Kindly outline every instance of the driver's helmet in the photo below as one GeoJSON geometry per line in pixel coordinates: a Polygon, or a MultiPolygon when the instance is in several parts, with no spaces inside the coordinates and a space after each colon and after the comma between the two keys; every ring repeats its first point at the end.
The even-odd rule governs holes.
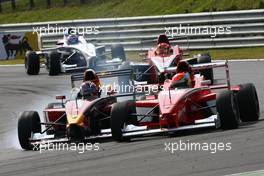
{"type": "Polygon", "coordinates": [[[86,71],[85,69],[83,82],[89,81],[93,82],[96,86],[99,91],[100,87],[100,81],[96,73],[93,69],[87,69],[86,71]]]}
{"type": "Polygon", "coordinates": [[[98,93],[98,91],[95,84],[93,82],[87,81],[85,82],[83,82],[80,89],[80,94],[83,98],[87,98],[92,96],[96,96],[98,93]]]}
{"type": "Polygon", "coordinates": [[[186,61],[182,60],[183,61],[179,61],[179,64],[178,62],[176,69],[177,67],[176,71],[177,73],[181,73],[182,72],[186,73],[191,71],[191,69],[189,65],[186,61]]]}
{"type": "Polygon", "coordinates": [[[177,74],[172,78],[172,82],[177,82],[181,81],[186,82],[188,87],[190,87],[194,86],[193,82],[191,81],[194,79],[193,76],[190,65],[185,61],[184,60],[180,61],[177,65],[177,69],[176,70],[177,74]]]}
{"type": "Polygon", "coordinates": [[[72,35],[74,34],[70,35],[67,37],[67,43],[72,45],[73,44],[77,44],[78,42],[78,36],[76,35],[72,35]]]}
{"type": "Polygon", "coordinates": [[[162,43],[158,44],[156,52],[157,55],[168,55],[170,52],[170,45],[167,43],[162,43]]]}

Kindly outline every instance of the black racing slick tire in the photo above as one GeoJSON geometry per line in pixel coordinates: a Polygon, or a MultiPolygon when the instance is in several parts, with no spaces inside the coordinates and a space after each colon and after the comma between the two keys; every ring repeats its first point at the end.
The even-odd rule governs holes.
{"type": "MultiPolygon", "coordinates": [[[[206,80],[210,80],[212,85],[214,81],[214,75],[213,70],[211,67],[210,69],[202,70],[200,71],[201,75],[203,75],[206,80]]],[[[196,57],[199,57],[197,58],[198,64],[207,63],[211,63],[211,57],[209,53],[203,53],[205,54],[200,54],[196,57]]]]}
{"type": "Polygon", "coordinates": [[[60,53],[59,53],[55,51],[53,53],[52,51],[49,55],[49,74],[50,76],[54,76],[58,75],[61,71],[60,53]]]}
{"type": "Polygon", "coordinates": [[[123,45],[119,44],[116,44],[111,46],[111,51],[112,59],[116,58],[120,58],[124,63],[126,61],[126,57],[123,45]]]}
{"type": "Polygon", "coordinates": [[[242,122],[250,122],[259,120],[260,113],[259,102],[257,92],[255,87],[254,84],[250,83],[245,84],[239,85],[240,86],[240,90],[238,92],[236,96],[237,96],[240,113],[240,117],[242,122]]]}
{"type": "Polygon", "coordinates": [[[25,69],[27,74],[30,75],[38,75],[40,70],[40,59],[38,55],[37,56],[36,52],[32,51],[27,51],[25,55],[25,69]]]}
{"type": "Polygon", "coordinates": [[[239,111],[238,104],[233,92],[229,90],[224,90],[226,91],[221,92],[217,98],[216,103],[217,111],[219,116],[222,129],[226,130],[238,128],[240,116],[239,111]]]}
{"type": "Polygon", "coordinates": [[[36,111],[24,111],[20,116],[18,122],[18,137],[20,145],[21,145],[22,149],[26,150],[30,150],[34,149],[35,150],[34,146],[31,144],[29,138],[31,137],[32,133],[40,133],[41,131],[40,117],[36,111]]]}
{"type": "Polygon", "coordinates": [[[119,102],[115,103],[111,111],[111,118],[110,123],[112,136],[115,141],[121,142],[127,140],[127,138],[123,137],[123,133],[122,131],[125,125],[132,124],[136,125],[137,121],[137,116],[135,115],[131,115],[132,113],[136,113],[135,101],[126,101],[124,102],[119,102]]]}

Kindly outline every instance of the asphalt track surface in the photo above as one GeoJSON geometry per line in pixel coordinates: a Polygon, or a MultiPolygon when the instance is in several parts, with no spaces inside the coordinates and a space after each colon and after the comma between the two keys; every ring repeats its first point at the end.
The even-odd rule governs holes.
{"type": "MultiPolygon", "coordinates": [[[[224,131],[219,130],[193,131],[189,133],[181,133],[175,136],[160,136],[135,139],[130,142],[122,143],[118,143],[111,141],[99,141],[100,151],[85,151],[83,154],[76,151],[44,151],[41,153],[38,151],[23,151],[18,144],[16,127],[19,113],[25,110],[36,110],[40,112],[44,108],[47,103],[55,101],[54,95],[61,94],[69,94],[70,86],[70,81],[69,76],[65,75],[53,77],[49,77],[44,71],[38,76],[27,76],[24,72],[23,67],[0,67],[0,172],[0,176],[13,175],[19,176],[44,175],[60,175],[64,176],[79,175],[105,175],[109,176],[126,175],[142,175],[146,176],[161,175],[197,175],[202,176],[223,175],[264,169],[264,115],[263,111],[264,97],[264,62],[231,62],[230,69],[232,84],[252,82],[256,85],[260,102],[261,114],[261,118],[258,123],[246,124],[236,130],[224,131]],[[231,143],[232,149],[229,151],[218,151],[214,154],[209,151],[176,151],[172,154],[169,150],[165,151],[165,143],[179,143],[180,140],[185,142],[212,143],[222,142],[227,143],[231,143]]],[[[217,72],[217,76],[224,72],[217,72]]]]}

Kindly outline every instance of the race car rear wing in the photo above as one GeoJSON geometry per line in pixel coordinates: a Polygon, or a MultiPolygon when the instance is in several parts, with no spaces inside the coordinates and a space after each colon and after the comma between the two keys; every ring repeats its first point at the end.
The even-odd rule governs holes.
{"type": "Polygon", "coordinates": [[[213,68],[224,67],[228,67],[228,61],[223,61],[225,62],[215,62],[209,63],[195,64],[191,66],[191,67],[193,71],[197,71],[207,69],[213,68]]]}
{"type": "MultiPolygon", "coordinates": [[[[133,70],[131,69],[124,69],[120,70],[104,71],[96,72],[96,73],[99,78],[109,78],[113,77],[128,76],[130,77],[133,85],[134,85],[134,82],[132,78],[133,72],[133,70]]],[[[84,76],[84,74],[82,73],[78,73],[80,74],[75,74],[71,75],[71,85],[73,89],[75,86],[74,82],[83,80],[84,76]]]]}
{"type": "MultiPolygon", "coordinates": [[[[207,63],[197,64],[191,65],[191,68],[192,72],[195,72],[203,70],[217,68],[221,67],[225,67],[226,74],[226,78],[227,84],[226,86],[222,86],[223,87],[227,87],[229,90],[231,87],[230,81],[230,77],[229,70],[228,61],[226,60],[227,61],[217,62],[207,63]]],[[[167,67],[166,69],[165,67],[165,72],[168,73],[175,73],[177,67],[167,67]]],[[[217,88],[221,86],[216,86],[216,87],[217,88]]],[[[214,88],[213,86],[210,88],[214,88]]]]}
{"type": "Polygon", "coordinates": [[[226,79],[227,83],[226,87],[225,85],[221,86],[211,86],[211,88],[215,88],[215,89],[219,88],[223,88],[228,87],[226,88],[231,89],[230,76],[228,62],[227,60],[223,62],[208,63],[198,64],[193,65],[191,68],[193,72],[203,70],[214,68],[225,67],[226,75],[226,79]]]}

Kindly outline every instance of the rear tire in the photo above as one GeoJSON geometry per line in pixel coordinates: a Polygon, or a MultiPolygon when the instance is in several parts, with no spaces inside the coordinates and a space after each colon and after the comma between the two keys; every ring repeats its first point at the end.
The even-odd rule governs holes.
{"type": "Polygon", "coordinates": [[[124,63],[126,61],[126,57],[123,45],[119,44],[114,44],[116,45],[112,45],[111,48],[112,59],[116,58],[120,58],[124,63]]]}
{"type": "MultiPolygon", "coordinates": [[[[211,67],[210,69],[208,69],[200,71],[201,75],[203,75],[206,80],[210,80],[212,85],[214,81],[214,77],[213,70],[211,67]]],[[[199,64],[206,63],[211,63],[211,57],[209,53],[205,53],[203,54],[199,54],[197,60],[198,58],[198,62],[199,64]]]]}
{"type": "Polygon", "coordinates": [[[246,122],[250,122],[259,120],[260,113],[259,104],[258,98],[255,86],[251,83],[246,83],[248,84],[244,84],[240,85],[240,89],[238,93],[237,94],[238,103],[240,114],[241,121],[246,122]]]}
{"type": "Polygon", "coordinates": [[[240,115],[239,116],[239,111],[237,102],[234,96],[232,91],[228,90],[224,90],[226,91],[221,92],[219,96],[217,97],[216,104],[217,110],[220,120],[222,129],[226,129],[225,130],[238,128],[240,115]]]}
{"type": "Polygon", "coordinates": [[[26,111],[22,113],[18,121],[18,136],[19,142],[22,148],[26,150],[30,150],[34,149],[32,144],[30,142],[29,138],[31,137],[32,133],[40,133],[41,131],[40,117],[36,111],[26,111]]]}
{"type": "Polygon", "coordinates": [[[137,116],[133,116],[129,114],[134,113],[136,113],[135,101],[126,101],[124,102],[119,102],[115,104],[114,105],[111,112],[111,118],[110,123],[111,127],[111,131],[113,139],[119,142],[121,142],[127,140],[128,138],[123,137],[123,135],[122,131],[125,125],[132,124],[136,125],[137,121],[137,116]]]}
{"type": "Polygon", "coordinates": [[[60,55],[58,52],[51,52],[49,56],[49,75],[52,76],[58,75],[61,71],[60,55]]]}
{"type": "Polygon", "coordinates": [[[37,56],[36,52],[32,51],[27,51],[25,57],[25,65],[26,73],[29,75],[38,75],[40,70],[40,59],[38,55],[37,56]]]}

